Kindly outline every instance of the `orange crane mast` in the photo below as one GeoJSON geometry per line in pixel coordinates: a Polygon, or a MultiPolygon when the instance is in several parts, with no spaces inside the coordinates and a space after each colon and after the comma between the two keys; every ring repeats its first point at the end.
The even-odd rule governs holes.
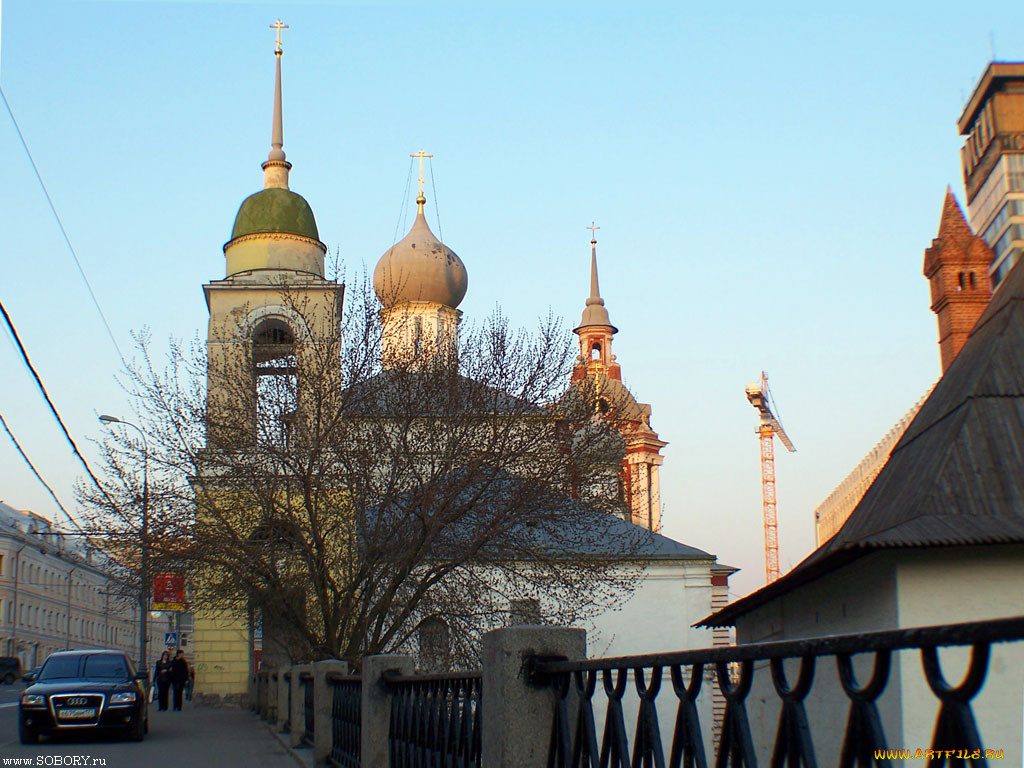
{"type": "Polygon", "coordinates": [[[772,412],[771,407],[773,403],[768,386],[768,377],[762,370],[760,382],[748,385],[745,390],[747,399],[760,412],[760,425],[757,431],[759,438],[761,459],[765,548],[766,583],[770,584],[779,578],[778,539],[775,482],[774,449],[774,438],[776,434],[790,453],[796,450],[782,426],[772,412]]]}

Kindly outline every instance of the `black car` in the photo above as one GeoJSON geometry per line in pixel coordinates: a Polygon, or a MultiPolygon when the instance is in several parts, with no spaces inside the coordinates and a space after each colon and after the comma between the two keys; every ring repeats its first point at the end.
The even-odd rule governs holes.
{"type": "Polygon", "coordinates": [[[0,657],[0,680],[7,684],[12,684],[17,679],[22,676],[22,671],[20,661],[17,657],[0,657]]]}
{"type": "Polygon", "coordinates": [[[58,652],[49,656],[20,698],[19,736],[22,744],[37,743],[40,735],[99,729],[121,731],[130,740],[141,741],[148,730],[148,706],[145,685],[146,674],[136,674],[132,663],[123,652],[114,650],[77,650],[58,652]]]}

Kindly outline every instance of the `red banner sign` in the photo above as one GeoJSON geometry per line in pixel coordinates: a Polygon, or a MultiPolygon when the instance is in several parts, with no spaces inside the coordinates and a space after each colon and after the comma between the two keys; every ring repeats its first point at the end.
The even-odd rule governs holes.
{"type": "Polygon", "coordinates": [[[152,610],[169,611],[185,611],[185,581],[184,576],[177,574],[156,574],[154,577],[152,610]]]}

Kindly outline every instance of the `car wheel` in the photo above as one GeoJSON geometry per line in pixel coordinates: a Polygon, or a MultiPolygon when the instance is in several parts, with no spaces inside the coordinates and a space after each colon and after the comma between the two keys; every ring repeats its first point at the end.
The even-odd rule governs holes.
{"type": "Polygon", "coordinates": [[[19,730],[20,744],[38,744],[39,740],[39,733],[20,723],[19,730]]]}
{"type": "Polygon", "coordinates": [[[149,733],[149,725],[148,714],[144,721],[144,733],[147,734],[149,733]]]}
{"type": "Polygon", "coordinates": [[[138,719],[136,723],[129,728],[126,734],[126,738],[131,741],[142,742],[147,731],[146,724],[143,719],[138,719]]]}

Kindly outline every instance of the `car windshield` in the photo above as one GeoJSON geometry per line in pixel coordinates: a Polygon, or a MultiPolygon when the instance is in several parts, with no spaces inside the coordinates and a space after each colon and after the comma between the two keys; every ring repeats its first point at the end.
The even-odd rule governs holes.
{"type": "Polygon", "coordinates": [[[40,681],[77,678],[78,676],[79,663],[81,659],[79,656],[56,656],[47,660],[41,670],[38,678],[40,681]]]}
{"type": "Polygon", "coordinates": [[[108,679],[125,680],[131,678],[131,673],[124,657],[111,654],[88,654],[90,655],[56,656],[48,659],[41,670],[38,679],[40,681],[50,681],[64,679],[108,679]]]}
{"type": "Polygon", "coordinates": [[[85,657],[83,678],[92,679],[96,678],[125,680],[131,677],[128,667],[123,657],[116,655],[102,655],[96,654],[85,657]]]}

